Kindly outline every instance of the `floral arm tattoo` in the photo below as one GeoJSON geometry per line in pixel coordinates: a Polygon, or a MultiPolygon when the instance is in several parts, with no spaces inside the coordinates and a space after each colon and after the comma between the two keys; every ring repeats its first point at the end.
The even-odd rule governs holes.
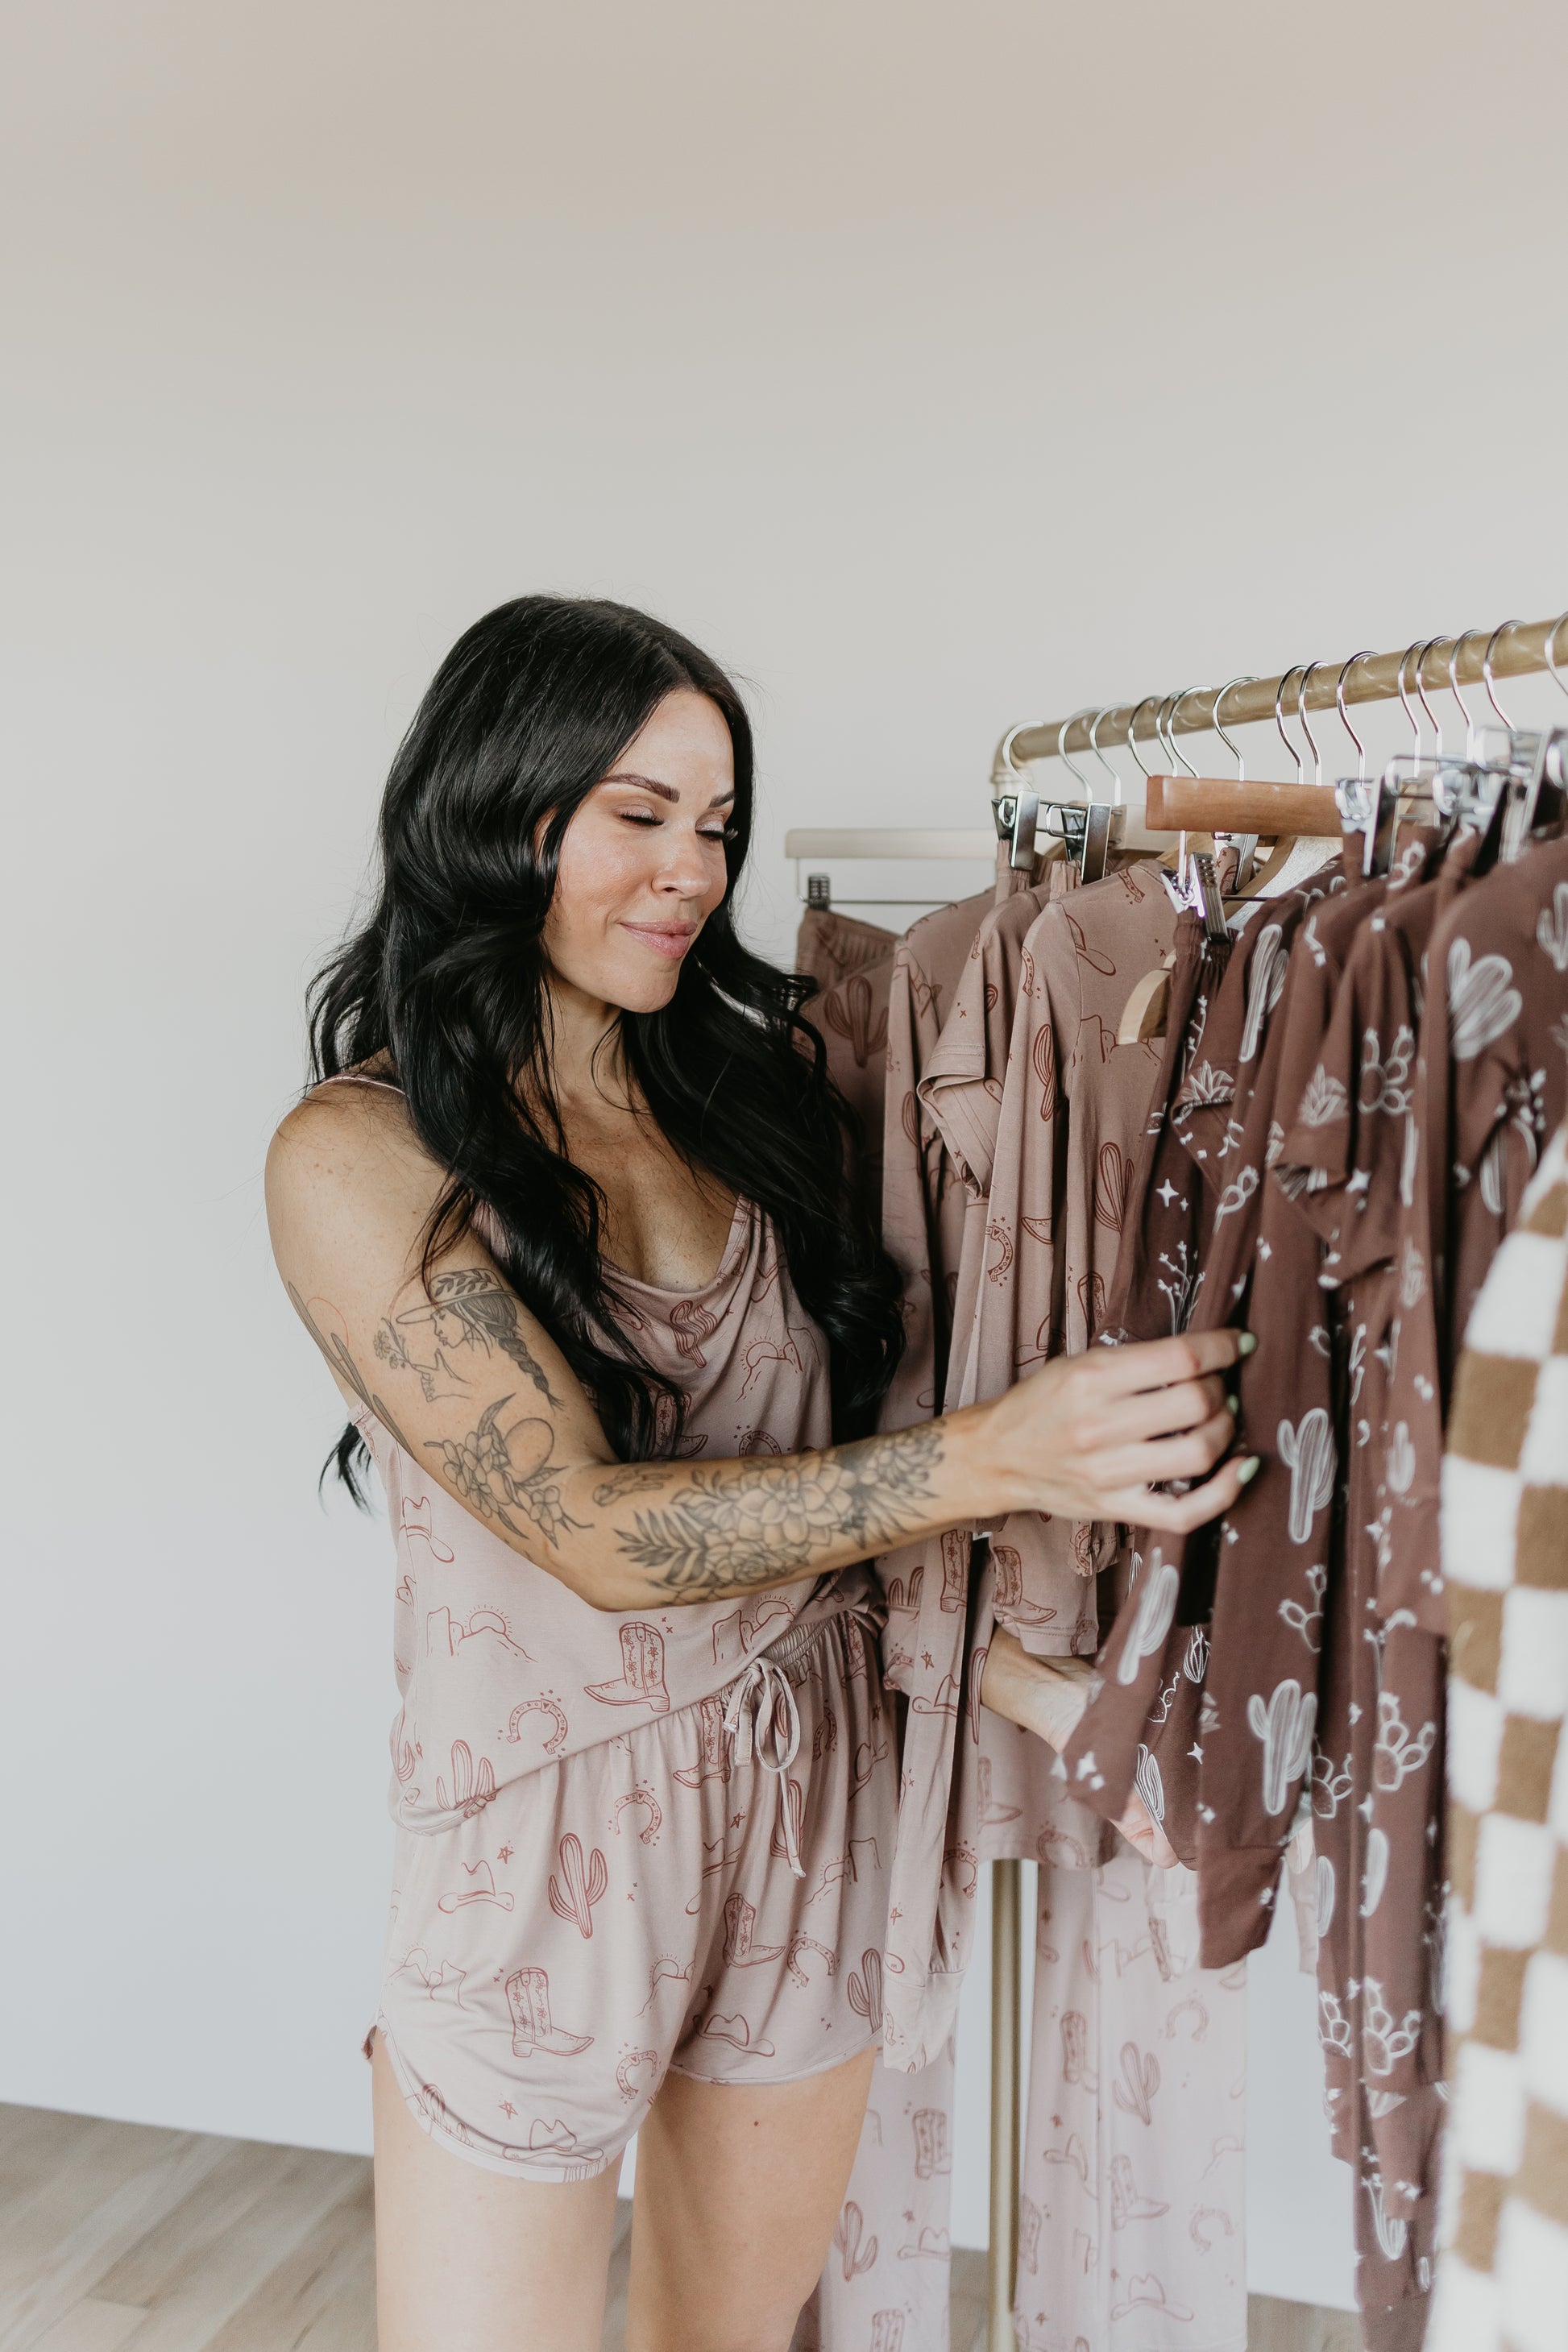
{"type": "Polygon", "coordinates": [[[513,1399],[509,1395],[486,1407],[475,1429],[460,1442],[446,1439],[429,1440],[429,1450],[440,1452],[448,1480],[465,1504],[481,1518],[498,1520],[515,1535],[524,1534],[514,1511],[552,1548],[569,1532],[586,1532],[587,1524],[574,1519],[566,1511],[561,1484],[562,1469],[553,1460],[554,1432],[547,1422],[524,1415],[503,1431],[499,1417],[513,1399]]]}
{"type": "MultiPolygon", "coordinates": [[[[635,1511],[631,1530],[616,1530],[620,1550],[672,1593],[703,1597],[781,1579],[848,1540],[863,1548],[863,1557],[886,1549],[925,1523],[934,1496],[931,1480],[943,1454],[941,1432],[930,1425],[883,1437],[865,1440],[791,1463],[752,1458],[698,1469],[656,1509],[635,1511]]],[[[651,1465],[632,1465],[595,1489],[595,1501],[604,1507],[647,1490],[651,1465]]]]}

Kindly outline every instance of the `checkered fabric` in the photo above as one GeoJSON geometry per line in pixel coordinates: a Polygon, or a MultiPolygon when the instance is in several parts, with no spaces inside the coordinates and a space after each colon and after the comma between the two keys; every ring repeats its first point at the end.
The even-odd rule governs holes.
{"type": "Polygon", "coordinates": [[[1451,2086],[1437,2287],[1426,2352],[1564,2352],[1568,2345],[1568,1738],[1562,1737],[1568,1708],[1568,1125],[1552,1142],[1476,1305],[1457,1374],[1442,1484],[1442,1546],[1451,1612],[1448,1748],[1451,1899],[1447,1994],[1451,2086]]]}

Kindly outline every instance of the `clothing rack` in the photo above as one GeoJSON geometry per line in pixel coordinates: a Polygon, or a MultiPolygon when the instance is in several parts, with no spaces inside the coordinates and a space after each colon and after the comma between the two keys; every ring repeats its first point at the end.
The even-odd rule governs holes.
{"type": "MultiPolygon", "coordinates": [[[[1062,720],[1016,725],[1000,740],[992,766],[993,805],[1028,784],[1023,769],[1036,761],[1147,742],[1173,750],[1173,738],[1289,718],[1400,698],[1413,720],[1421,710],[1442,737],[1426,694],[1448,691],[1460,703],[1468,748],[1479,725],[1512,725],[1495,690],[1505,680],[1547,672],[1568,697],[1558,652],[1568,656],[1567,610],[1552,620],[1517,621],[1413,643],[1401,650],[1295,664],[1284,672],[1076,711],[1062,720]],[[1484,713],[1459,694],[1463,687],[1481,687],[1488,707],[1484,713]]],[[[991,2101],[987,2352],[1016,2352],[1013,2314],[1020,2186],[1021,2018],[1024,1937],[1022,1864],[1003,1859],[992,1864],[991,2101]]],[[[785,834],[784,855],[793,858],[977,858],[992,854],[993,830],[862,828],[844,831],[796,830],[785,834]]],[[[1308,738],[1317,773],[1323,772],[1315,744],[1308,738]]]]}
{"type": "MultiPolygon", "coordinates": [[[[1108,744],[1170,743],[1175,735],[1215,731],[1216,715],[1226,729],[1292,716],[1400,698],[1414,714],[1420,693],[1480,685],[1489,706],[1485,722],[1510,723],[1494,692],[1500,681],[1545,672],[1568,694],[1558,661],[1560,633],[1568,628],[1568,611],[1551,620],[1508,622],[1383,653],[1360,652],[1345,659],[1296,664],[1283,673],[1078,711],[1061,720],[1014,727],[999,742],[991,772],[994,797],[1020,783],[1022,764],[1084,751],[1099,756],[1108,744]]],[[[1023,1957],[1022,1864],[1015,1859],[993,1863],[991,2158],[987,2352],[1016,2352],[1013,2315],[1020,2174],[1021,2065],[1020,2010],[1023,1957]]],[[[1460,699],[1468,736],[1480,718],[1460,699]]]]}

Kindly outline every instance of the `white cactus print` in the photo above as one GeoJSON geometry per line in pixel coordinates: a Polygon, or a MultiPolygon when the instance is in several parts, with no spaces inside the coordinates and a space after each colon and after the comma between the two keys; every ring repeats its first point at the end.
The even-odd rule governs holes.
{"type": "Polygon", "coordinates": [[[1151,1817],[1156,1823],[1164,1822],[1165,1800],[1162,1775],[1156,1759],[1145,1744],[1139,1743],[1134,1773],[1134,1787],[1151,1817]]]}
{"type": "Polygon", "coordinates": [[[1386,1832],[1374,1826],[1367,1833],[1360,1915],[1363,1919],[1370,1918],[1377,1909],[1386,1886],[1389,1864],[1389,1843],[1386,1832]]]}
{"type": "Polygon", "coordinates": [[[1258,1050],[1264,1023],[1278,1003],[1284,986],[1288,959],[1282,949],[1282,926],[1271,923],[1259,933],[1248,974],[1247,999],[1238,1061],[1245,1064],[1252,1060],[1258,1050]]]}
{"type": "Polygon", "coordinates": [[[1408,1493],[1414,1482],[1416,1467],[1415,1454],[1407,1423],[1402,1420],[1396,1423],[1386,1454],[1386,1475],[1389,1487],[1394,1494],[1401,1496],[1408,1493]]]}
{"type": "Polygon", "coordinates": [[[1376,2234],[1380,2249],[1388,2262],[1397,2261],[1404,2252],[1407,2236],[1407,2224],[1404,2220],[1389,2216],[1385,2210],[1380,2183],[1364,2179],[1362,2184],[1366,2190],[1372,2206],[1376,2234]]]}
{"type": "Polygon", "coordinates": [[[1327,1936],[1334,1914],[1336,1889],[1336,1880],[1333,1864],[1327,1855],[1318,1855],[1316,1859],[1316,1926],[1320,1940],[1327,1936]]]}
{"type": "Polygon", "coordinates": [[[1537,919],[1536,940],[1559,974],[1568,973],[1568,881],[1558,881],[1554,887],[1551,908],[1541,911],[1537,919]]]}
{"type": "Polygon", "coordinates": [[[1318,1702],[1315,1694],[1304,1693],[1295,1678],[1285,1678],[1278,1685],[1266,1706],[1260,1694],[1254,1693],[1248,1700],[1247,1719],[1254,1735],[1263,1743],[1262,1794],[1265,1810],[1272,1817],[1283,1813],[1290,1799],[1291,1785],[1308,1767],[1318,1702]]]}
{"type": "Polygon", "coordinates": [[[1143,1586],[1137,1612],[1117,1666],[1117,1682],[1123,1686],[1131,1686],[1135,1681],[1143,1658],[1153,1654],[1162,1647],[1173,1618],[1180,1580],[1177,1568],[1154,1552],[1143,1586]]]}
{"type": "Polygon", "coordinates": [[[1523,1007],[1520,991],[1512,985],[1512,966],[1503,955],[1487,954],[1472,963],[1469,943],[1461,938],[1453,940],[1448,950],[1447,971],[1448,986],[1450,1052],[1457,1060],[1473,1060],[1515,1022],[1523,1007]]]}
{"type": "Polygon", "coordinates": [[[1291,1473],[1288,1528],[1292,1542],[1303,1546],[1310,1540],[1313,1517],[1331,1500],[1337,1460],[1330,1417],[1325,1408],[1315,1406],[1296,1424],[1282,1419],[1277,1432],[1278,1451],[1291,1473]]]}

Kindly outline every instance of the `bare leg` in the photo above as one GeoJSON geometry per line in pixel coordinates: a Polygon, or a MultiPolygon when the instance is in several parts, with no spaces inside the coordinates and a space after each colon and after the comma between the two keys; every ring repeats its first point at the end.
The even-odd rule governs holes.
{"type": "Polygon", "coordinates": [[[506,2179],[467,2161],[425,2135],[409,2113],[378,2033],[373,2057],[378,2352],[599,2352],[615,2211],[617,2167],[584,2182],[562,2184],[506,2179]]]}
{"type": "MultiPolygon", "coordinates": [[[[1059,1752],[1067,1747],[1098,1684],[1099,1675],[1089,1661],[1071,1658],[1039,1660],[1026,1653],[1016,1636],[997,1627],[988,1647],[982,1685],[984,1706],[1037,1735],[1059,1752]]],[[[1140,1797],[1134,1792],[1116,1826],[1123,1837],[1148,1861],[1161,1868],[1173,1867],[1177,1858],[1159,1824],[1152,1820],[1140,1797]]]]}
{"type": "Polygon", "coordinates": [[[877,2053],[870,2052],[798,2083],[752,2088],[708,2084],[670,2073],[638,2137],[626,2341],[629,2352],[786,2352],[799,2311],[816,2283],[831,2242],[862,2126],[877,2053]]]}

